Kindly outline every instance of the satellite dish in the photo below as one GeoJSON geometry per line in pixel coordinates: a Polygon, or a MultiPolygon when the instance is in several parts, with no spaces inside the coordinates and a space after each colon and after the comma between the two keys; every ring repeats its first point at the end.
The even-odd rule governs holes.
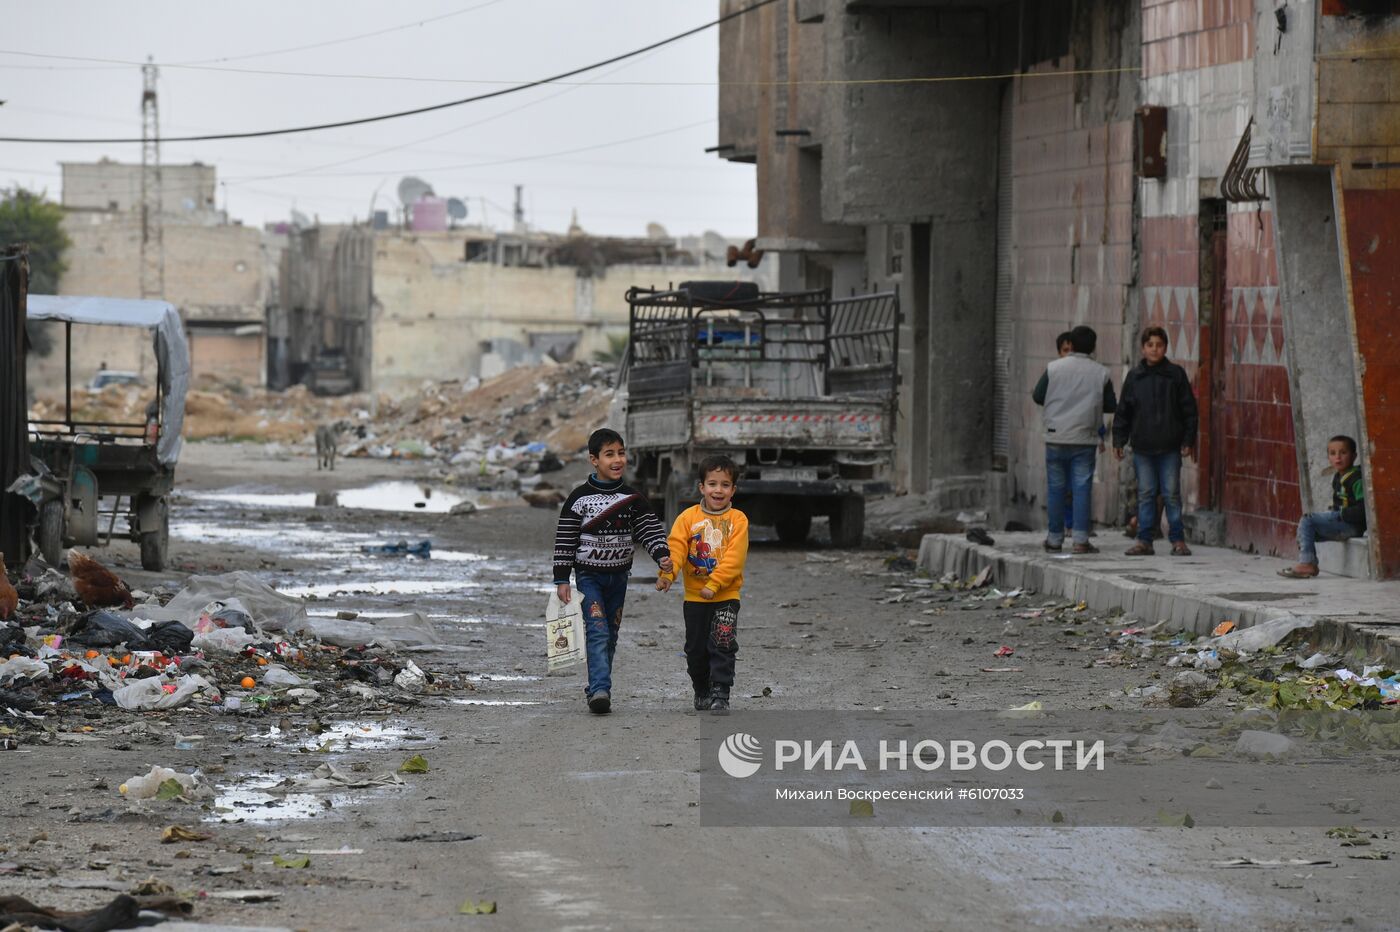
{"type": "Polygon", "coordinates": [[[653,222],[647,224],[646,230],[648,239],[668,239],[669,235],[665,227],[658,223],[653,222]]]}
{"type": "Polygon", "coordinates": [[[468,211],[467,204],[461,199],[453,197],[447,200],[447,213],[450,218],[455,221],[465,220],[468,215],[468,211]]]}
{"type": "Polygon", "coordinates": [[[291,218],[293,226],[302,229],[307,229],[313,226],[313,222],[305,215],[294,208],[291,212],[291,218]]]}
{"type": "Polygon", "coordinates": [[[400,201],[404,206],[409,206],[415,203],[424,196],[428,196],[434,193],[431,185],[418,178],[411,176],[405,176],[399,183],[397,187],[397,194],[400,201]]]}

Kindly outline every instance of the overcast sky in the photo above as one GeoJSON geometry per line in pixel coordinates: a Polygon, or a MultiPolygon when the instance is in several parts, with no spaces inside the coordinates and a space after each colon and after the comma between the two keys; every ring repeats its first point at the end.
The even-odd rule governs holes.
{"type": "MultiPolygon", "coordinates": [[[[5,3],[0,50],[0,136],[140,136],[140,67],[25,57],[16,52],[164,63],[158,85],[162,135],[258,130],[347,119],[444,102],[571,69],[633,49],[716,18],[715,0],[299,0],[245,0],[234,5],[170,0],[47,0],[37,3],[5,3]],[[339,78],[243,73],[211,69],[333,73],[339,78]],[[435,21],[352,41],[335,41],[436,17],[435,21]]],[[[165,163],[201,161],[218,167],[220,206],[250,225],[285,219],[293,208],[330,222],[364,217],[377,190],[380,209],[396,207],[395,189],[402,175],[418,175],[442,195],[467,199],[472,218],[505,227],[516,183],[524,185],[528,221],[544,229],[563,231],[575,207],[586,231],[641,236],[649,220],[660,222],[674,235],[714,229],[732,237],[755,234],[754,169],[702,153],[716,141],[717,30],[712,29],[641,57],[571,79],[589,86],[549,86],[448,110],[364,126],[271,138],[162,145],[165,163]]],[[[58,200],[60,161],[140,160],[140,145],[0,144],[0,184],[43,189],[58,200]]]]}

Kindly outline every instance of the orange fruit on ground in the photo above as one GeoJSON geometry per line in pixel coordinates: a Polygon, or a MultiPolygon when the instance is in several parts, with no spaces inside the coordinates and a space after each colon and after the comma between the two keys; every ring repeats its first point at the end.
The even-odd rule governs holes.
{"type": "Polygon", "coordinates": [[[241,686],[246,689],[253,689],[256,685],[256,681],[250,676],[245,676],[240,683],[241,686]]]}

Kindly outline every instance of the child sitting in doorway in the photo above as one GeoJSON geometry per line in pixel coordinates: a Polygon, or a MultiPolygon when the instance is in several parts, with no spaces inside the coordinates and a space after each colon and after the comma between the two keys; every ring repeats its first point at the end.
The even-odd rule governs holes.
{"type": "Polygon", "coordinates": [[[1334,471],[1332,486],[1332,511],[1306,514],[1299,523],[1297,535],[1300,552],[1298,564],[1278,571],[1280,576],[1296,579],[1311,578],[1319,575],[1317,541],[1342,541],[1366,534],[1367,523],[1361,468],[1356,465],[1357,443],[1351,436],[1337,435],[1329,440],[1327,451],[1329,463],[1334,471]]]}

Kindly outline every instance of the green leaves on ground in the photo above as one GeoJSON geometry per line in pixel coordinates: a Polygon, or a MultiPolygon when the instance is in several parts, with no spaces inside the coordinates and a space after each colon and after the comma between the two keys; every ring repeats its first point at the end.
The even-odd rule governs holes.
{"type": "Polygon", "coordinates": [[[420,754],[416,754],[403,762],[399,769],[398,773],[417,774],[424,774],[429,772],[429,765],[426,759],[420,754]]]}
{"type": "Polygon", "coordinates": [[[462,904],[458,910],[459,914],[468,915],[480,915],[495,914],[497,911],[497,905],[495,901],[489,900],[476,900],[468,899],[462,904]]]}
{"type": "Polygon", "coordinates": [[[275,867],[293,869],[304,869],[310,866],[310,858],[306,856],[290,857],[284,857],[280,855],[274,855],[272,862],[275,867]]]}

